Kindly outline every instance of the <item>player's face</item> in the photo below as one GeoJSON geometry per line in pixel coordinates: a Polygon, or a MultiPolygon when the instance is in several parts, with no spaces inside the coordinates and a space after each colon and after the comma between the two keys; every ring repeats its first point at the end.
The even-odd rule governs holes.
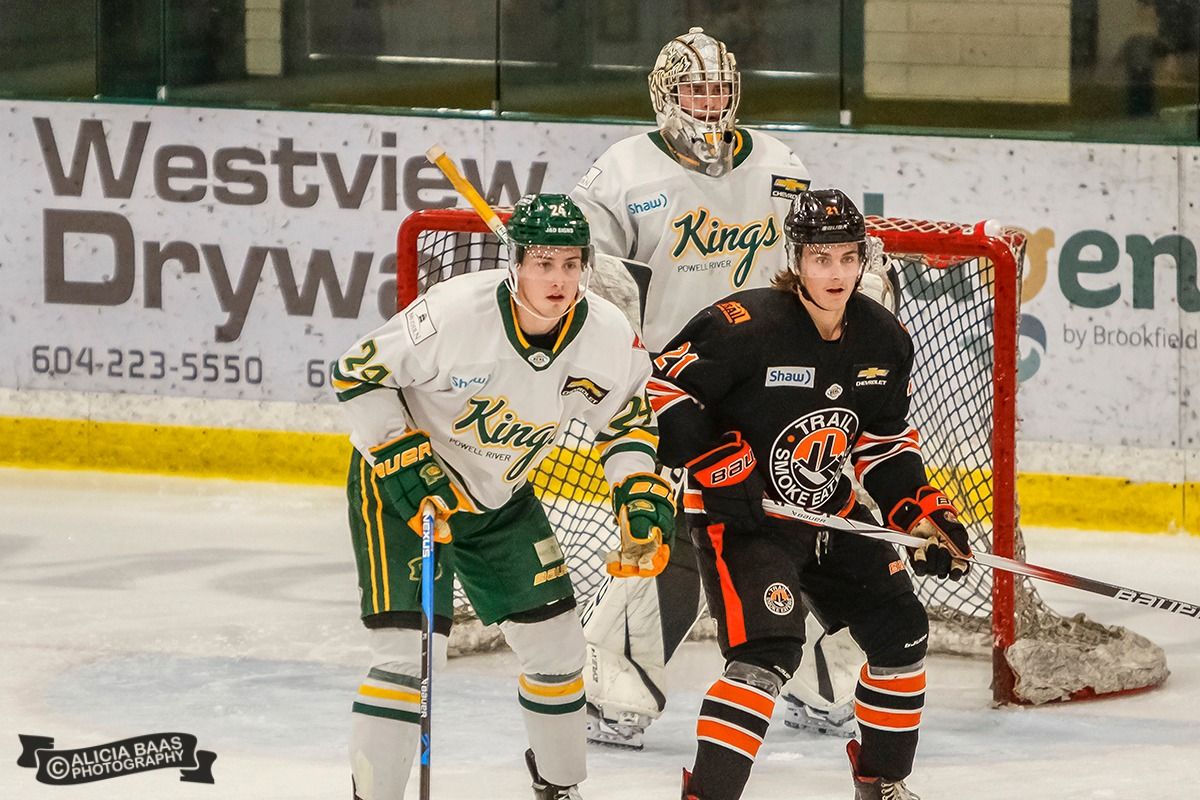
{"type": "Polygon", "coordinates": [[[845,306],[853,292],[862,266],[858,243],[846,243],[820,246],[807,245],[803,248],[800,264],[800,271],[806,289],[820,307],[829,310],[840,310],[845,306]]]}
{"type": "Polygon", "coordinates": [[[729,105],[732,99],[732,90],[729,83],[715,82],[682,82],[678,85],[679,105],[683,111],[701,122],[717,122],[720,118],[721,114],[729,105]]]}
{"type": "Polygon", "coordinates": [[[576,300],[583,271],[583,261],[579,247],[531,247],[526,250],[518,270],[518,294],[522,303],[539,315],[555,320],[568,312],[576,300]]]}

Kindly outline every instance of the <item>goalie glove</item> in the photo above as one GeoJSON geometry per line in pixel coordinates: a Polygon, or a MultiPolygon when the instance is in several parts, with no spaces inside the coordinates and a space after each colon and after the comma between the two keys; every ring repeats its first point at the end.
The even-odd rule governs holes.
{"type": "Polygon", "coordinates": [[[619,549],[606,554],[606,572],[616,577],[654,577],[661,573],[668,561],[675,528],[675,508],[673,487],[658,475],[650,473],[633,473],[613,488],[613,509],[619,525],[621,541],[619,549]]]}
{"type": "Polygon", "coordinates": [[[762,506],[766,485],[756,471],[756,460],[750,445],[743,440],[739,431],[727,432],[720,445],[688,462],[686,467],[692,480],[700,487],[705,512],[711,524],[721,524],[734,529],[756,529],[767,521],[762,506]]]}
{"type": "Polygon", "coordinates": [[[451,542],[450,516],[461,510],[470,510],[470,503],[452,483],[439,463],[434,459],[430,440],[424,431],[416,430],[371,449],[375,461],[373,473],[396,514],[407,521],[410,527],[418,536],[422,535],[420,514],[422,502],[427,498],[432,501],[436,509],[434,536],[435,542],[446,543],[451,542]]]}
{"type": "Polygon", "coordinates": [[[941,579],[961,580],[969,571],[971,552],[967,530],[958,520],[954,507],[941,491],[927,484],[917,490],[914,497],[901,500],[888,515],[888,524],[892,527],[926,539],[926,544],[916,548],[909,548],[909,559],[914,573],[919,576],[933,575],[941,579]]]}

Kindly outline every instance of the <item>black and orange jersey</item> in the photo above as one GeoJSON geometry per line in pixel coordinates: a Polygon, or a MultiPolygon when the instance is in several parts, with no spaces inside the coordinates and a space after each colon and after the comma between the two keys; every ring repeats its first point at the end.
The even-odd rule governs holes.
{"type": "Polygon", "coordinates": [[[770,287],[735,293],[695,315],[657,358],[647,391],[660,423],[659,459],[671,466],[680,466],[716,446],[727,431],[739,431],[755,452],[758,470],[775,499],[827,513],[845,512],[852,503],[852,487],[842,468],[851,462],[861,483],[885,512],[927,482],[918,433],[907,421],[914,350],[910,336],[888,310],[858,293],[848,301],[842,337],[833,341],[823,341],[806,309],[796,296],[770,287]]]}

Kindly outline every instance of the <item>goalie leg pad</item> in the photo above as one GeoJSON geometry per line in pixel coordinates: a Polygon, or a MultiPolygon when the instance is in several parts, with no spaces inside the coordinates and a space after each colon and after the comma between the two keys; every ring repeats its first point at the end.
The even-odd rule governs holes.
{"type": "Polygon", "coordinates": [[[810,615],[806,622],[807,637],[802,661],[794,676],[782,689],[787,703],[785,710],[785,724],[790,727],[838,736],[853,736],[855,732],[855,693],[858,683],[859,670],[867,658],[850,635],[849,630],[844,628],[833,634],[826,633],[814,616],[810,615]]]}
{"type": "Polygon", "coordinates": [[[583,672],[586,648],[582,627],[573,608],[565,608],[563,613],[540,621],[525,623],[506,620],[500,626],[507,642],[516,655],[521,667],[518,695],[530,747],[534,754],[540,775],[549,783],[564,786],[572,786],[586,779],[585,702],[583,672]]]}
{"type": "MultiPolygon", "coordinates": [[[[394,800],[402,797],[415,758],[419,735],[420,707],[420,631],[389,628],[371,630],[369,634],[373,652],[371,666],[360,686],[352,708],[352,727],[349,753],[354,784],[360,800],[394,800]]],[[[445,665],[448,637],[436,633],[433,640],[435,665],[445,665]]]]}
{"type": "Polygon", "coordinates": [[[661,577],[653,579],[630,578],[608,580],[583,615],[584,631],[589,644],[588,667],[584,673],[589,701],[608,719],[618,719],[622,714],[631,713],[654,719],[660,715],[665,702],[665,665],[662,616],[657,585],[661,577]]]}

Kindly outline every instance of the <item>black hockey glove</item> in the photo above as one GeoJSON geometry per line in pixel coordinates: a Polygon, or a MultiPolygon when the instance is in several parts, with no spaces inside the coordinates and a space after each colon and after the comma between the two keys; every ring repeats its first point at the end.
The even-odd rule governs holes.
{"type": "Polygon", "coordinates": [[[758,528],[767,521],[762,507],[766,486],[764,480],[757,474],[755,454],[738,432],[728,432],[720,445],[688,462],[686,467],[692,480],[700,487],[705,512],[711,524],[722,524],[735,529],[758,528]]]}
{"type": "Polygon", "coordinates": [[[958,520],[954,507],[941,491],[927,484],[917,490],[914,497],[900,500],[888,516],[888,524],[892,527],[926,539],[926,544],[916,548],[909,548],[909,559],[914,573],[919,576],[933,575],[941,579],[961,580],[969,571],[971,552],[967,530],[958,520]]]}

